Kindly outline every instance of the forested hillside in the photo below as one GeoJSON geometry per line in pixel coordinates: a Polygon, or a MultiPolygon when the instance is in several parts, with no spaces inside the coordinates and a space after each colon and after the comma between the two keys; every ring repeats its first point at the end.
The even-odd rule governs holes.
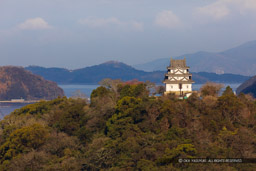
{"type": "Polygon", "coordinates": [[[256,76],[251,77],[249,80],[246,81],[237,88],[237,93],[241,93],[250,94],[255,97],[256,97],[256,76]]]}
{"type": "Polygon", "coordinates": [[[155,97],[151,94],[162,93],[162,89],[150,83],[136,82],[121,82],[117,80],[106,80],[101,82],[102,86],[93,91],[91,95],[91,103],[79,98],[60,98],[50,101],[42,101],[38,103],[29,105],[15,111],[0,121],[0,170],[107,170],[203,170],[255,170],[255,164],[251,163],[234,164],[230,163],[205,164],[201,163],[194,164],[178,163],[176,159],[183,158],[256,158],[256,100],[247,95],[235,96],[231,88],[227,87],[222,95],[218,97],[219,86],[214,84],[207,84],[201,90],[200,95],[194,94],[186,100],[179,100],[173,95],[155,97]],[[149,93],[149,89],[154,90],[149,93]]]}

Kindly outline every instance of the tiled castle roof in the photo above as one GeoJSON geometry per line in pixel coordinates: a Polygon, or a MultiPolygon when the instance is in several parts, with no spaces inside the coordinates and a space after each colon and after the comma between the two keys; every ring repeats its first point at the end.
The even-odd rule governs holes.
{"type": "Polygon", "coordinates": [[[170,67],[187,67],[186,64],[186,58],[185,58],[181,60],[177,60],[171,59],[170,63],[170,67]]]}

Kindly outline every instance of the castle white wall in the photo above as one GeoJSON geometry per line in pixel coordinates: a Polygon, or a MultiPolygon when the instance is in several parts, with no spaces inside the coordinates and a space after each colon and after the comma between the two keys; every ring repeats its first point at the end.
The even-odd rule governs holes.
{"type": "MultiPolygon", "coordinates": [[[[179,86],[179,84],[166,84],[166,89],[167,93],[169,91],[180,91],[179,86]]],[[[192,91],[192,84],[182,84],[182,88],[181,91],[192,91]]]]}
{"type": "MultiPolygon", "coordinates": [[[[185,80],[183,75],[182,77],[174,76],[174,78],[171,77],[168,77],[169,80],[171,80],[171,81],[175,81],[175,79],[177,80],[182,80],[183,79],[185,80]],[[176,78],[174,79],[174,78],[176,78]]],[[[189,80],[189,77],[184,77],[189,80]]]]}
{"type": "Polygon", "coordinates": [[[170,72],[170,73],[174,73],[179,74],[188,73],[186,69],[173,69],[175,70],[171,69],[170,72]]]}

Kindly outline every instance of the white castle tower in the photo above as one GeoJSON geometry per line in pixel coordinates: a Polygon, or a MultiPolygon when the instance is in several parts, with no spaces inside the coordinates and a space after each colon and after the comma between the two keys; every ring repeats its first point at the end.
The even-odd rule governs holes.
{"type": "Polygon", "coordinates": [[[166,89],[165,94],[172,93],[174,93],[182,97],[191,95],[192,91],[192,85],[194,82],[192,79],[192,75],[193,74],[189,73],[189,68],[186,64],[186,58],[185,58],[182,60],[173,60],[171,57],[170,66],[166,68],[168,70],[166,74],[165,75],[165,80],[162,82],[165,83],[165,87],[166,89]]]}

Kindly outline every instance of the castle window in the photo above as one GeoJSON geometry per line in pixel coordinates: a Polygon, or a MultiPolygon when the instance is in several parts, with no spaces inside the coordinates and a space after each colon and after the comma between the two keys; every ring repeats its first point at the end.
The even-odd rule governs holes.
{"type": "Polygon", "coordinates": [[[171,86],[171,89],[173,89],[173,86],[171,86]]]}
{"type": "Polygon", "coordinates": [[[189,88],[188,84],[187,87],[188,88],[189,88]]]}

